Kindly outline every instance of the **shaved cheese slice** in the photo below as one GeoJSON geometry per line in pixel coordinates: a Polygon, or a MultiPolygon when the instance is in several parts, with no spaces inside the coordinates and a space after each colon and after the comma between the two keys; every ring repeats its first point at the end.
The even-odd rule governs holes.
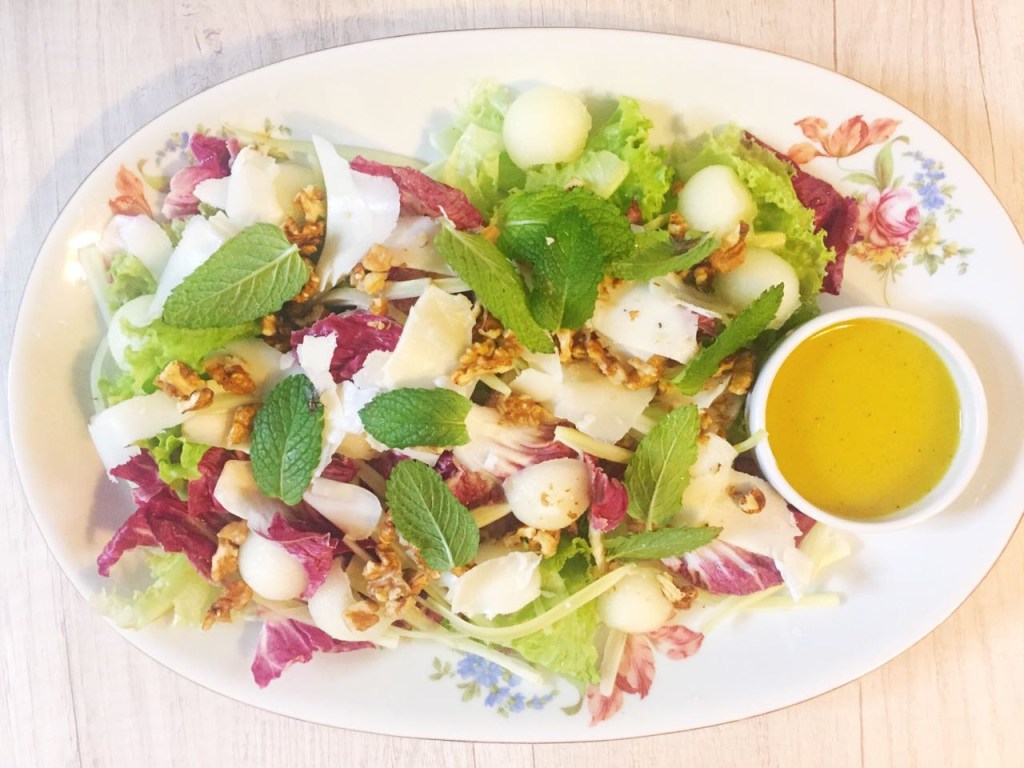
{"type": "Polygon", "coordinates": [[[454,274],[447,263],[438,253],[433,244],[434,237],[440,228],[440,219],[423,216],[401,216],[398,220],[396,227],[383,244],[392,254],[392,266],[401,266],[441,274],[454,274]]]}
{"type": "Polygon", "coordinates": [[[490,559],[477,565],[456,579],[449,591],[449,598],[453,611],[468,616],[484,615],[488,619],[515,612],[539,597],[541,593],[541,575],[538,568],[542,557],[536,553],[514,552],[504,556],[490,559]]]}
{"type": "Polygon", "coordinates": [[[642,283],[622,283],[597,302],[592,320],[594,328],[630,356],[647,359],[656,354],[681,363],[689,361],[697,351],[697,316],[675,299],[672,293],[654,284],[642,283]]]}
{"type": "Polygon", "coordinates": [[[563,368],[563,381],[553,400],[553,411],[556,416],[571,421],[579,431],[599,440],[614,443],[622,438],[650,403],[655,393],[654,387],[631,390],[617,384],[601,374],[585,363],[575,363],[563,368]]]}
{"type": "Polygon", "coordinates": [[[111,256],[124,252],[134,255],[148,269],[155,279],[159,278],[169,259],[172,251],[172,244],[164,229],[149,216],[141,215],[134,216],[116,215],[109,222],[98,245],[99,249],[106,255],[111,256]]]}
{"type": "Polygon", "coordinates": [[[529,367],[520,372],[509,386],[515,394],[524,395],[542,404],[548,404],[554,399],[563,380],[562,368],[557,354],[549,354],[527,353],[522,357],[529,367]]]}
{"type": "Polygon", "coordinates": [[[317,266],[317,272],[322,290],[330,289],[356,266],[373,244],[383,242],[393,231],[398,219],[400,203],[398,186],[389,178],[369,175],[352,171],[347,161],[340,157],[332,145],[320,136],[313,136],[313,142],[325,182],[327,197],[327,215],[325,240],[317,266]]]}
{"type": "Polygon", "coordinates": [[[357,540],[368,538],[379,522],[382,512],[382,506],[376,495],[361,486],[318,477],[313,480],[310,488],[305,492],[303,499],[328,520],[349,536],[357,540]]]}
{"type": "Polygon", "coordinates": [[[228,436],[233,420],[233,414],[229,411],[213,412],[203,409],[184,422],[182,426],[182,437],[189,441],[206,445],[232,449],[239,449],[248,452],[250,445],[249,440],[242,444],[229,444],[228,436]]]}
{"type": "Polygon", "coordinates": [[[194,194],[199,201],[223,210],[234,224],[241,228],[260,222],[279,224],[285,219],[285,211],[278,202],[275,181],[279,173],[276,161],[253,147],[244,147],[232,162],[230,175],[222,178],[204,180],[196,186],[194,194]]]}
{"type": "Polygon", "coordinates": [[[697,459],[691,469],[691,480],[684,493],[682,507],[673,524],[679,526],[694,526],[706,524],[723,528],[717,540],[773,559],[792,594],[798,598],[811,576],[813,564],[794,544],[800,531],[784,499],[764,479],[731,469],[736,455],[735,449],[725,440],[715,435],[706,435],[699,446],[697,459]],[[764,495],[766,503],[761,511],[753,514],[745,513],[729,495],[732,488],[742,492],[757,489],[764,495]]]}
{"type": "Polygon", "coordinates": [[[390,621],[380,620],[364,631],[358,631],[349,626],[345,618],[345,610],[356,601],[349,576],[342,568],[339,561],[335,560],[332,564],[325,581],[308,600],[308,607],[313,623],[320,629],[337,640],[350,641],[374,641],[391,625],[390,621]]]}
{"type": "Polygon", "coordinates": [[[382,369],[384,383],[390,388],[409,387],[434,387],[436,379],[449,376],[455,371],[462,355],[471,344],[474,319],[471,302],[463,296],[450,294],[430,285],[412,308],[397,345],[382,369]]]}
{"type": "Polygon", "coordinates": [[[124,463],[140,451],[133,443],[153,436],[166,429],[182,424],[188,416],[180,411],[178,402],[163,392],[158,391],[152,394],[131,398],[108,408],[92,417],[89,426],[89,432],[105,467],[108,471],[124,463]]]}

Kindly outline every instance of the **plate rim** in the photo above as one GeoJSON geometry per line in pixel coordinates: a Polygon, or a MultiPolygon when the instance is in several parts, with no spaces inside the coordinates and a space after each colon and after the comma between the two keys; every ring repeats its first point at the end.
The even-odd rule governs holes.
{"type": "MultiPolygon", "coordinates": [[[[35,261],[21,289],[11,339],[11,361],[18,359],[28,334],[23,321],[29,289],[43,272],[39,256],[53,249],[55,232],[64,221],[81,190],[104,164],[127,143],[162,119],[170,112],[217,88],[221,88],[287,63],[344,49],[393,44],[408,39],[495,36],[512,34],[549,35],[603,35],[664,38],[684,44],[736,50],[816,69],[831,77],[837,77],[868,90],[916,118],[968,167],[998,204],[990,215],[1002,215],[1024,250],[1024,236],[990,183],[963,151],[928,120],[893,97],[855,78],[806,59],[755,46],[667,32],[608,27],[538,26],[527,25],[401,33],[340,44],[295,54],[236,74],[205,87],[160,111],[136,127],[101,158],[78,182],[56,214],[35,252],[35,261]]],[[[987,579],[1020,529],[1024,514],[1022,509],[995,557],[964,597],[929,629],[883,661],[847,680],[810,696],[751,715],[745,715],[705,725],[649,731],[630,736],[602,736],[601,731],[594,731],[589,738],[576,740],[542,739],[533,741],[426,736],[395,729],[372,730],[334,724],[289,713],[274,706],[272,702],[256,703],[241,700],[156,657],[132,639],[132,631],[121,628],[95,609],[89,596],[57,553],[55,531],[44,526],[26,482],[26,469],[17,436],[24,428],[14,404],[21,399],[22,391],[14,366],[9,366],[7,379],[8,435],[12,449],[12,460],[32,521],[42,537],[51,558],[92,614],[98,616],[136,651],[178,676],[231,702],[306,723],[364,733],[446,742],[473,743],[581,743],[641,738],[706,729],[767,715],[821,698],[874,672],[913,648],[947,622],[975,593],[987,579]]]]}

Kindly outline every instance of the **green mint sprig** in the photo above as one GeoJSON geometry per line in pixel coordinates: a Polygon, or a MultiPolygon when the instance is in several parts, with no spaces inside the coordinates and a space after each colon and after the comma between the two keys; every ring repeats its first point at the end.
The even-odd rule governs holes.
{"type": "Polygon", "coordinates": [[[271,224],[259,223],[247,227],[226,242],[171,292],[164,307],[163,320],[169,325],[188,328],[207,328],[233,326],[276,312],[308,282],[310,270],[299,254],[297,246],[289,242],[280,228],[271,224]]]}

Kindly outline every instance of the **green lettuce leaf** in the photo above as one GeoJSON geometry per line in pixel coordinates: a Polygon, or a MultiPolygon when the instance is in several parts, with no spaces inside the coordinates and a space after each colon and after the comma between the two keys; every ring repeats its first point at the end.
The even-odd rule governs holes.
{"type": "MultiPolygon", "coordinates": [[[[596,601],[591,601],[545,629],[512,641],[510,645],[526,660],[580,683],[596,683],[599,679],[598,652],[593,638],[599,621],[596,601]]],[[[539,567],[542,583],[542,596],[516,613],[498,618],[495,623],[506,626],[529,620],[543,613],[568,596],[578,591],[591,582],[590,569],[592,565],[589,546],[584,539],[563,537],[555,555],[542,561],[539,567]]]]}
{"type": "Polygon", "coordinates": [[[477,84],[452,124],[434,137],[434,144],[445,156],[424,169],[427,174],[440,181],[463,191],[474,206],[487,217],[504,193],[524,182],[525,176],[510,160],[504,148],[502,130],[505,114],[515,96],[507,87],[485,81],[477,84]]]}
{"type": "Polygon", "coordinates": [[[609,198],[625,213],[635,201],[646,221],[661,213],[673,179],[673,170],[666,162],[663,152],[656,150],[650,146],[647,139],[652,123],[642,112],[639,104],[635,99],[620,96],[617,108],[605,123],[594,131],[585,147],[588,152],[609,151],[628,164],[628,175],[609,198]]]}
{"type": "Polygon", "coordinates": [[[753,224],[755,232],[782,232],[786,242],[775,252],[794,267],[799,277],[803,302],[816,302],[827,264],[835,255],[824,246],[824,233],[814,233],[814,212],[801,204],[792,186],[789,166],[767,149],[744,141],[742,129],[732,124],[715,133],[706,135],[676,149],[677,174],[684,182],[704,167],[719,164],[731,167],[751,192],[758,206],[758,214],[753,224]]]}
{"type": "Polygon", "coordinates": [[[109,308],[114,311],[129,301],[140,296],[155,293],[157,282],[147,267],[136,257],[126,252],[122,252],[114,256],[108,271],[109,282],[106,288],[106,300],[109,308]]]}
{"type": "Polygon", "coordinates": [[[141,328],[123,320],[122,326],[131,341],[124,354],[129,369],[117,379],[101,381],[100,388],[109,405],[132,396],[151,393],[156,390],[152,380],[173,360],[179,360],[194,368],[200,369],[203,358],[236,339],[255,336],[259,333],[258,323],[252,322],[224,328],[192,329],[173,327],[158,319],[141,328]]]}
{"type": "Polygon", "coordinates": [[[188,482],[201,476],[197,466],[210,446],[185,440],[181,435],[181,427],[163,431],[159,436],[144,441],[139,445],[147,450],[157,464],[159,477],[176,491],[181,497],[185,499],[188,482]]]}
{"type": "Polygon", "coordinates": [[[630,174],[630,165],[614,153],[606,150],[595,151],[587,150],[576,161],[566,164],[549,164],[527,171],[525,181],[525,191],[534,191],[551,185],[564,188],[581,185],[600,197],[607,199],[612,196],[630,174]]]}
{"type": "Polygon", "coordinates": [[[136,591],[130,596],[106,592],[99,598],[100,608],[111,619],[124,628],[140,628],[171,612],[173,625],[200,626],[208,610],[220,592],[220,588],[206,581],[195,569],[183,553],[160,553],[149,556],[147,563],[152,581],[146,589],[136,591]]]}

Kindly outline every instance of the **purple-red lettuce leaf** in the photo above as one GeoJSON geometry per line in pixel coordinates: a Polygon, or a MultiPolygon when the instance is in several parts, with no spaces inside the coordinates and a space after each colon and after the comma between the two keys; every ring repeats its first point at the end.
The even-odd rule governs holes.
{"type": "Polygon", "coordinates": [[[431,178],[422,172],[409,167],[399,167],[368,160],[360,156],[353,159],[350,165],[353,170],[370,175],[388,177],[398,186],[400,196],[401,212],[407,215],[446,216],[457,229],[477,229],[486,223],[482,214],[469,200],[463,191],[431,178]]]}
{"type": "Polygon", "coordinates": [[[696,586],[713,594],[740,595],[752,594],[783,583],[782,576],[771,558],[716,540],[679,557],[667,558],[662,561],[667,567],[683,576],[696,586]]]}
{"type": "Polygon", "coordinates": [[[331,314],[322,318],[308,328],[293,332],[291,336],[292,349],[296,348],[307,335],[322,337],[334,333],[337,340],[330,366],[331,373],[336,383],[350,380],[362,367],[370,353],[376,351],[393,351],[397,345],[402,328],[396,321],[388,317],[358,311],[345,314],[331,314]]]}
{"type": "Polygon", "coordinates": [[[261,534],[266,538],[279,544],[302,564],[308,578],[308,584],[300,597],[307,600],[324,583],[336,551],[338,541],[329,532],[308,530],[300,523],[287,521],[280,515],[276,515],[266,532],[261,534]]]}
{"type": "Polygon", "coordinates": [[[170,179],[170,190],[163,203],[162,214],[171,220],[199,213],[199,202],[194,193],[196,186],[206,180],[220,178],[229,175],[231,162],[237,151],[237,142],[197,133],[193,133],[189,141],[189,149],[195,159],[195,163],[176,172],[170,179]]]}
{"type": "Polygon", "coordinates": [[[291,619],[268,620],[262,625],[255,656],[251,668],[255,682],[260,688],[264,688],[271,682],[281,676],[284,670],[296,663],[304,663],[311,660],[315,652],[339,653],[376,647],[370,642],[351,642],[336,640],[314,626],[291,619]]]}
{"type": "Polygon", "coordinates": [[[596,458],[588,454],[584,454],[584,460],[589,472],[590,509],[588,518],[591,529],[603,533],[613,530],[620,525],[626,514],[629,499],[627,490],[620,480],[609,477],[600,466],[596,458]]]}

